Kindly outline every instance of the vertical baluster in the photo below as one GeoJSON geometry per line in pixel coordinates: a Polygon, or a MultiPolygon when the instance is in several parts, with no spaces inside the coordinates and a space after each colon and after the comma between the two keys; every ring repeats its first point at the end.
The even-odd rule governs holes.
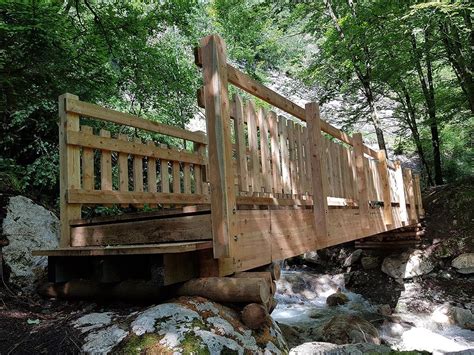
{"type": "MultiPolygon", "coordinates": [[[[128,158],[128,154],[120,152],[118,156],[119,178],[119,192],[129,192],[129,175],[128,158]]],[[[128,141],[127,135],[123,134],[119,134],[117,139],[124,141],[128,141]]],[[[121,207],[127,208],[130,204],[121,204],[121,207]]]]}
{"type": "Polygon", "coordinates": [[[297,179],[296,167],[295,158],[296,154],[295,153],[295,145],[294,126],[294,122],[288,119],[288,128],[287,126],[288,134],[288,140],[289,156],[290,178],[291,190],[291,194],[294,195],[298,193],[296,181],[297,179]]]}
{"type": "Polygon", "coordinates": [[[268,114],[268,118],[270,133],[271,145],[272,167],[273,192],[278,195],[282,193],[281,172],[280,149],[279,139],[278,135],[277,118],[276,113],[271,110],[268,114]]]}
{"type": "Polygon", "coordinates": [[[279,126],[280,140],[282,159],[282,167],[283,189],[283,194],[291,194],[290,170],[288,141],[287,124],[286,120],[283,116],[279,116],[279,126]]]}
{"type": "Polygon", "coordinates": [[[241,192],[245,192],[249,191],[249,182],[247,164],[247,148],[245,140],[245,131],[244,112],[240,96],[236,94],[234,97],[234,103],[233,101],[235,115],[234,122],[234,128],[236,140],[237,166],[237,170],[239,178],[239,189],[241,192]]]}
{"type": "MultiPolygon", "coordinates": [[[[94,152],[92,148],[83,147],[82,152],[82,188],[85,190],[94,190],[94,152]]],[[[86,135],[93,135],[93,131],[92,127],[86,126],[81,126],[81,132],[86,135]]]]}
{"type": "Polygon", "coordinates": [[[260,166],[258,154],[257,122],[257,119],[254,105],[252,101],[248,101],[246,108],[247,114],[248,130],[249,142],[251,171],[250,175],[250,179],[251,191],[256,192],[261,192],[260,177],[260,166]]]}
{"type": "MultiPolygon", "coordinates": [[[[112,171],[111,152],[106,150],[102,150],[101,153],[101,190],[106,191],[112,191],[112,171]]],[[[106,138],[110,138],[111,136],[110,132],[106,130],[100,129],[100,136],[106,138]]],[[[111,204],[104,205],[109,207],[114,206],[111,204]]]]}
{"type": "Polygon", "coordinates": [[[270,154],[269,153],[268,128],[268,124],[266,119],[266,115],[262,108],[260,109],[258,115],[258,120],[260,128],[260,143],[261,149],[262,175],[262,182],[264,191],[267,193],[271,192],[271,175],[269,161],[270,154]]]}
{"type": "Polygon", "coordinates": [[[303,151],[302,138],[302,126],[296,123],[295,128],[296,139],[297,157],[297,176],[298,190],[300,194],[304,194],[305,190],[304,185],[305,180],[304,169],[303,151]]]}
{"type": "MultiPolygon", "coordinates": [[[[143,192],[143,157],[136,154],[133,158],[133,183],[134,191],[137,192],[143,192]]],[[[134,142],[138,144],[142,144],[141,140],[140,138],[136,138],[135,137],[134,142]]],[[[145,206],[142,204],[137,204],[136,207],[138,208],[142,208],[145,206]]]]}
{"type": "MultiPolygon", "coordinates": [[[[161,180],[161,192],[164,193],[169,193],[170,191],[169,170],[169,161],[167,160],[162,159],[160,163],[161,169],[160,168],[161,180]]],[[[166,144],[161,144],[161,148],[166,149],[168,148],[166,144]]],[[[164,208],[169,208],[169,205],[163,205],[164,208]]]]}
{"type": "MultiPolygon", "coordinates": [[[[148,156],[147,161],[147,176],[148,192],[154,193],[157,192],[157,184],[156,163],[156,159],[148,156]]],[[[148,145],[152,147],[156,147],[155,146],[154,142],[148,140],[147,145],[148,145]]],[[[157,204],[153,203],[149,205],[152,208],[156,208],[157,204]]]]}

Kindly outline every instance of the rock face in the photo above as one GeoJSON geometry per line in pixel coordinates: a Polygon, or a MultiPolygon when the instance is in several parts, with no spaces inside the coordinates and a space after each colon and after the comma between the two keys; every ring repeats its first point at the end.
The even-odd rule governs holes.
{"type": "Polygon", "coordinates": [[[474,273],[474,253],[464,253],[466,254],[462,254],[455,258],[452,262],[452,266],[460,273],[465,274],[469,274],[474,273]]]}
{"type": "Polygon", "coordinates": [[[362,255],[363,251],[362,249],[357,249],[346,258],[343,265],[344,267],[348,267],[354,264],[359,261],[362,255]]]}
{"type": "Polygon", "coordinates": [[[474,330],[474,315],[470,310],[463,308],[446,304],[438,307],[434,310],[432,317],[434,321],[438,323],[451,324],[455,324],[465,329],[474,330]]]}
{"type": "Polygon", "coordinates": [[[379,334],[377,330],[371,323],[356,315],[343,314],[335,316],[320,328],[318,331],[322,340],[326,342],[337,344],[364,343],[371,343],[379,345],[380,341],[379,334]]]}
{"type": "Polygon", "coordinates": [[[32,257],[31,252],[36,249],[50,249],[58,247],[59,221],[54,214],[43,207],[36,204],[31,200],[22,196],[16,196],[10,198],[7,208],[7,213],[2,225],[4,237],[9,241],[9,245],[3,248],[3,254],[6,263],[11,270],[10,279],[11,282],[27,290],[32,290],[35,282],[44,276],[44,272],[47,265],[47,257],[32,257]]]}
{"type": "Polygon", "coordinates": [[[416,251],[406,252],[398,255],[394,255],[384,258],[382,265],[382,271],[388,275],[396,279],[406,279],[411,278],[429,273],[434,269],[434,265],[421,250],[414,250],[416,251]]]}
{"type": "Polygon", "coordinates": [[[82,350],[89,353],[105,353],[109,352],[128,353],[209,353],[214,354],[232,352],[240,354],[249,353],[261,353],[266,352],[280,354],[289,350],[278,326],[270,317],[262,327],[254,331],[249,329],[241,322],[239,313],[231,309],[198,297],[182,297],[172,302],[166,303],[150,307],[142,311],[132,313],[128,315],[119,315],[112,312],[88,314],[74,321],[73,325],[85,335],[85,341],[82,346],[82,350]]]}
{"type": "Polygon", "coordinates": [[[318,255],[317,251],[311,251],[304,253],[302,257],[305,262],[312,264],[316,264],[320,262],[320,259],[318,255]]]}
{"type": "Polygon", "coordinates": [[[330,355],[351,354],[352,355],[372,354],[391,353],[392,349],[384,345],[379,345],[368,343],[353,344],[339,345],[329,343],[321,342],[308,342],[291,349],[289,354],[292,355],[323,354],[330,355]]]}

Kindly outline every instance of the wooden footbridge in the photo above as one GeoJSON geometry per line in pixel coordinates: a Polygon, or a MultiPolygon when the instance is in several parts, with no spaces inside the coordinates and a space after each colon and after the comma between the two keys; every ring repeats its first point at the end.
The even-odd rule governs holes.
{"type": "Polygon", "coordinates": [[[167,285],[204,276],[225,276],[257,268],[310,251],[416,224],[423,215],[419,176],[386,159],[385,151],[375,151],[364,145],[361,133],[348,135],[321,119],[318,105],[312,102],[301,107],[261,84],[227,63],[225,46],[220,36],[205,37],[196,51],[196,64],[202,68],[204,85],[198,96],[199,104],[206,109],[207,133],[189,131],[84,102],[74,95],[66,94],[59,97],[61,186],[60,190],[61,228],[60,249],[35,251],[35,254],[49,256],[51,280],[57,282],[84,279],[112,282],[139,277],[167,285]],[[84,208],[98,205],[139,211],[104,217],[84,218],[84,208]],[[170,144],[157,144],[165,135],[170,144]],[[230,99],[229,86],[235,94],[230,99]]]}

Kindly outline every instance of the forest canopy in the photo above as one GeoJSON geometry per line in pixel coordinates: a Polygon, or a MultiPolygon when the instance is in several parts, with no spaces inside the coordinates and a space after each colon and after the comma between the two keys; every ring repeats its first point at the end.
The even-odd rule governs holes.
{"type": "Polygon", "coordinates": [[[37,195],[58,196],[58,128],[57,97],[66,92],[74,93],[83,100],[143,116],[153,120],[183,127],[198,113],[196,90],[200,85],[201,74],[194,64],[192,51],[202,37],[211,33],[219,33],[227,43],[229,60],[260,82],[268,82],[274,72],[317,89],[318,97],[302,97],[307,101],[315,99],[323,106],[336,98],[349,108],[339,125],[350,130],[360,122],[367,122],[374,127],[378,148],[415,159],[426,185],[440,184],[473,175],[474,97],[474,59],[473,6],[471,1],[455,1],[325,0],[312,2],[216,0],[207,2],[183,1],[142,2],[132,1],[67,0],[63,1],[1,1],[0,6],[0,94],[0,170],[1,188],[37,195]],[[388,132],[379,112],[388,105],[391,111],[388,123],[397,129],[388,132]],[[387,146],[386,134],[394,135],[396,145],[387,146]]]}

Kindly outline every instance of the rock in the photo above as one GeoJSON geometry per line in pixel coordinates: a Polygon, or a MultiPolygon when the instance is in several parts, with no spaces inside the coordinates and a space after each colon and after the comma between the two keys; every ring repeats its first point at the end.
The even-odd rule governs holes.
{"type": "Polygon", "coordinates": [[[468,309],[463,308],[447,304],[443,304],[443,305],[436,308],[433,312],[432,318],[435,322],[443,324],[455,324],[465,329],[474,330],[474,316],[472,312],[468,309]]]}
{"type": "Polygon", "coordinates": [[[312,264],[317,264],[321,261],[317,251],[310,251],[305,253],[304,253],[302,257],[304,261],[304,262],[312,264]]]}
{"type": "Polygon", "coordinates": [[[259,329],[253,330],[248,328],[240,321],[239,313],[229,308],[199,297],[181,297],[174,301],[150,307],[140,311],[124,315],[120,315],[112,312],[87,314],[74,321],[73,325],[85,335],[82,350],[89,353],[102,353],[106,352],[121,353],[218,353],[235,352],[239,354],[250,353],[266,353],[279,354],[288,352],[288,346],[277,324],[269,317],[259,329]]]}
{"type": "Polygon", "coordinates": [[[357,249],[346,258],[343,265],[344,267],[348,267],[354,264],[359,261],[362,255],[363,251],[362,249],[357,249]]]}
{"type": "Polygon", "coordinates": [[[329,306],[334,306],[346,304],[349,300],[349,298],[343,293],[342,293],[340,288],[339,288],[336,293],[332,294],[326,298],[326,303],[329,306]]]}
{"type": "Polygon", "coordinates": [[[366,257],[362,257],[361,260],[362,267],[366,270],[375,269],[379,266],[380,260],[378,257],[368,256],[366,257]]]}
{"type": "Polygon", "coordinates": [[[338,344],[361,343],[367,343],[380,344],[380,339],[378,331],[371,323],[356,315],[346,314],[341,314],[333,317],[325,324],[318,329],[320,336],[323,341],[338,344]]]}
{"type": "Polygon", "coordinates": [[[58,247],[59,232],[59,220],[54,214],[43,207],[36,204],[31,200],[22,196],[10,197],[6,214],[2,225],[4,237],[9,241],[9,245],[3,248],[3,254],[5,262],[11,270],[10,277],[10,281],[28,291],[32,291],[36,282],[45,276],[45,269],[47,265],[47,257],[32,257],[31,252],[37,249],[53,249],[58,247]]]}
{"type": "Polygon", "coordinates": [[[433,264],[421,250],[416,250],[410,252],[410,251],[397,255],[388,256],[383,260],[382,267],[382,271],[395,279],[405,279],[430,273],[434,268],[433,264]]]}
{"type": "Polygon", "coordinates": [[[320,354],[331,355],[349,354],[353,355],[372,354],[390,353],[393,351],[390,347],[383,345],[379,345],[368,343],[352,344],[338,345],[329,343],[321,342],[308,342],[291,349],[289,354],[294,355],[320,354]]]}
{"type": "Polygon", "coordinates": [[[474,273],[474,253],[466,253],[460,255],[453,260],[451,264],[459,273],[465,274],[469,274],[474,273]]]}
{"type": "Polygon", "coordinates": [[[387,304],[382,304],[384,305],[378,305],[376,309],[377,309],[377,313],[378,313],[385,316],[390,316],[392,314],[392,310],[391,306],[387,304]]]}

